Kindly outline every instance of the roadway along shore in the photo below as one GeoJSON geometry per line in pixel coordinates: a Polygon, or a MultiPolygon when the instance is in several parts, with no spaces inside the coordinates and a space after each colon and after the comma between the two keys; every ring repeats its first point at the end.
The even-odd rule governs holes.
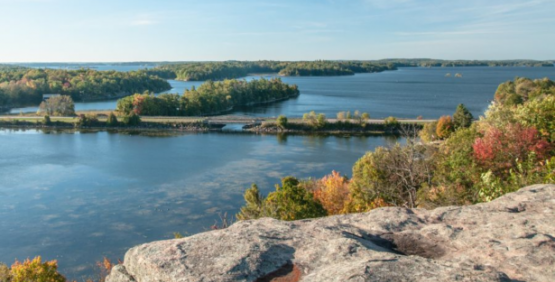
{"type": "Polygon", "coordinates": [[[48,124],[42,116],[21,116],[17,115],[5,116],[0,116],[0,128],[23,129],[84,129],[107,130],[160,130],[204,132],[213,131],[226,131],[225,125],[243,125],[241,132],[279,134],[283,133],[302,134],[399,134],[408,128],[420,129],[424,124],[436,121],[428,119],[398,119],[393,123],[380,119],[371,119],[364,121],[353,119],[349,120],[327,119],[322,123],[317,123],[299,118],[289,118],[286,126],[278,126],[275,118],[254,117],[233,115],[201,117],[141,116],[140,124],[132,125],[126,125],[122,123],[122,119],[118,117],[119,125],[106,125],[107,115],[98,113],[92,123],[83,124],[78,116],[51,117],[48,124]]]}

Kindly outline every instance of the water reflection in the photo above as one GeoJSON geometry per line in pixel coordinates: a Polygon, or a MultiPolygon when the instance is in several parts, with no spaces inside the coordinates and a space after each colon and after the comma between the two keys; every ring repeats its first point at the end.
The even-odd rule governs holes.
{"type": "Polygon", "coordinates": [[[194,234],[205,230],[219,218],[218,213],[235,214],[243,203],[242,192],[255,181],[266,195],[283,176],[292,175],[302,178],[321,177],[334,170],[349,175],[354,162],[367,151],[387,144],[393,140],[389,137],[373,136],[352,136],[347,138],[332,136],[267,135],[236,132],[218,133],[191,133],[175,132],[162,134],[125,131],[36,130],[10,129],[0,131],[0,231],[0,261],[11,263],[16,258],[22,259],[40,254],[46,259],[59,259],[61,271],[73,277],[92,273],[92,263],[106,256],[114,259],[121,258],[129,247],[149,241],[171,238],[174,232],[194,234]]]}

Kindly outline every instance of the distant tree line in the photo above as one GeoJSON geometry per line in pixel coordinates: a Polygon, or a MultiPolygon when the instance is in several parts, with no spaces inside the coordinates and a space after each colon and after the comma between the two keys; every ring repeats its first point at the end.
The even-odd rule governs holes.
{"type": "Polygon", "coordinates": [[[392,64],[382,64],[358,61],[309,61],[291,62],[269,61],[228,61],[224,62],[202,62],[169,64],[161,66],[157,68],[146,70],[150,74],[157,75],[164,78],[190,81],[217,80],[236,78],[243,77],[251,73],[278,73],[283,76],[320,76],[343,75],[351,75],[358,73],[378,72],[396,69],[392,64]]]}
{"type": "Polygon", "coordinates": [[[42,101],[42,94],[55,93],[71,96],[75,101],[107,99],[123,95],[146,91],[161,92],[172,88],[168,82],[156,76],[152,76],[144,71],[121,72],[113,71],[96,71],[87,69],[75,70],[33,69],[10,66],[0,66],[0,107],[36,105],[42,101]]]}
{"type": "Polygon", "coordinates": [[[468,67],[472,66],[489,67],[554,67],[554,61],[517,60],[448,60],[426,59],[384,59],[384,60],[374,61],[383,64],[391,64],[397,67],[468,67]]]}
{"type": "Polygon", "coordinates": [[[185,91],[183,95],[175,94],[163,94],[156,96],[150,93],[137,94],[120,99],[117,104],[117,109],[120,113],[127,114],[133,112],[139,115],[154,116],[158,115],[163,116],[192,116],[211,115],[226,112],[238,106],[248,106],[261,103],[267,103],[297,96],[299,95],[299,91],[296,85],[289,85],[284,83],[278,78],[268,80],[262,79],[249,81],[241,80],[207,81],[198,88],[193,88],[185,91]]]}

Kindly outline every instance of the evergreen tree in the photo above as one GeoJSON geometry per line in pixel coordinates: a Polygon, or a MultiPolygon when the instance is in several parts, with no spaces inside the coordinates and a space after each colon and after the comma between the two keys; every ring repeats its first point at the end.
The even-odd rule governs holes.
{"type": "Polygon", "coordinates": [[[463,128],[467,128],[471,126],[473,118],[473,116],[470,112],[464,105],[465,104],[459,104],[453,116],[453,121],[455,128],[456,129],[463,128]]]}
{"type": "Polygon", "coordinates": [[[246,205],[241,208],[240,211],[236,216],[238,220],[243,220],[256,219],[260,217],[262,212],[262,207],[264,199],[259,190],[256,184],[252,184],[251,188],[247,189],[245,192],[244,197],[246,205]]]}

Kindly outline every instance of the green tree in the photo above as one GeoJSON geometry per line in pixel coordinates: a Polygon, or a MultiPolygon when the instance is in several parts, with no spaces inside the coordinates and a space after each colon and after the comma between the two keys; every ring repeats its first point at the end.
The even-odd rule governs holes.
{"type": "Polygon", "coordinates": [[[324,128],[327,123],[326,117],[323,113],[319,113],[321,114],[318,114],[317,119],[317,127],[320,128],[324,128]]]}
{"type": "Polygon", "coordinates": [[[353,168],[353,177],[351,181],[351,201],[349,209],[352,212],[357,212],[366,211],[372,207],[372,202],[377,199],[382,199],[386,202],[393,205],[412,208],[418,205],[417,193],[424,186],[430,184],[433,176],[433,168],[434,164],[432,156],[433,151],[431,147],[417,144],[414,140],[408,140],[408,144],[404,146],[397,144],[389,149],[380,147],[373,152],[368,153],[356,162],[353,168]]]}
{"type": "Polygon", "coordinates": [[[129,114],[122,117],[122,123],[127,126],[137,126],[141,124],[141,117],[133,112],[129,114]]]}
{"type": "Polygon", "coordinates": [[[384,120],[384,124],[387,128],[394,129],[392,128],[397,128],[401,125],[400,124],[397,118],[391,116],[385,119],[384,120]]]}
{"type": "Polygon", "coordinates": [[[419,133],[419,137],[425,142],[430,142],[435,141],[437,137],[436,136],[437,121],[425,123],[422,129],[419,133]]]}
{"type": "Polygon", "coordinates": [[[43,119],[43,120],[44,125],[48,125],[47,126],[52,124],[51,119],[49,115],[45,115],[43,119]]]}
{"type": "Polygon", "coordinates": [[[324,127],[327,123],[327,121],[325,115],[321,113],[316,115],[315,111],[311,111],[310,113],[305,113],[303,116],[303,121],[307,123],[314,129],[319,129],[324,127]]]}
{"type": "Polygon", "coordinates": [[[78,120],[75,125],[77,127],[91,127],[98,126],[99,124],[98,116],[95,114],[81,114],[78,116],[78,120]]]}
{"type": "Polygon", "coordinates": [[[338,121],[344,120],[345,118],[345,112],[343,111],[339,112],[336,115],[338,121]]]}
{"type": "Polygon", "coordinates": [[[314,200],[312,193],[311,193],[302,187],[297,179],[293,177],[286,177],[282,179],[282,186],[276,185],[276,191],[269,194],[264,203],[263,208],[263,215],[283,220],[296,220],[308,218],[315,218],[325,216],[326,212],[320,203],[314,200]]]}
{"type": "Polygon", "coordinates": [[[535,127],[543,137],[547,138],[551,143],[555,143],[555,96],[549,96],[542,99],[537,99],[521,105],[516,109],[515,116],[515,121],[520,123],[525,126],[530,127],[535,127]]]}
{"type": "Polygon", "coordinates": [[[261,194],[256,184],[252,184],[251,188],[250,188],[245,191],[244,197],[246,204],[241,208],[239,213],[236,216],[238,220],[243,220],[256,219],[261,217],[264,200],[264,198],[261,194]]]}
{"type": "Polygon", "coordinates": [[[279,115],[276,121],[277,126],[282,129],[286,129],[288,124],[288,120],[286,116],[284,115],[279,115]]]}
{"type": "Polygon", "coordinates": [[[114,127],[114,126],[118,126],[118,120],[116,116],[113,112],[109,112],[111,113],[109,114],[106,122],[107,126],[114,127]]]}
{"type": "Polygon", "coordinates": [[[71,97],[63,95],[64,96],[55,96],[48,99],[40,104],[39,109],[40,112],[44,112],[48,115],[55,116],[71,116],[75,115],[75,110],[74,103],[71,97]]]}
{"type": "Polygon", "coordinates": [[[370,119],[370,115],[366,112],[362,113],[361,117],[361,121],[366,122],[370,119]]]}
{"type": "Polygon", "coordinates": [[[453,116],[453,121],[455,130],[461,128],[468,128],[472,124],[473,116],[470,112],[464,105],[465,104],[459,104],[453,116]]]}

